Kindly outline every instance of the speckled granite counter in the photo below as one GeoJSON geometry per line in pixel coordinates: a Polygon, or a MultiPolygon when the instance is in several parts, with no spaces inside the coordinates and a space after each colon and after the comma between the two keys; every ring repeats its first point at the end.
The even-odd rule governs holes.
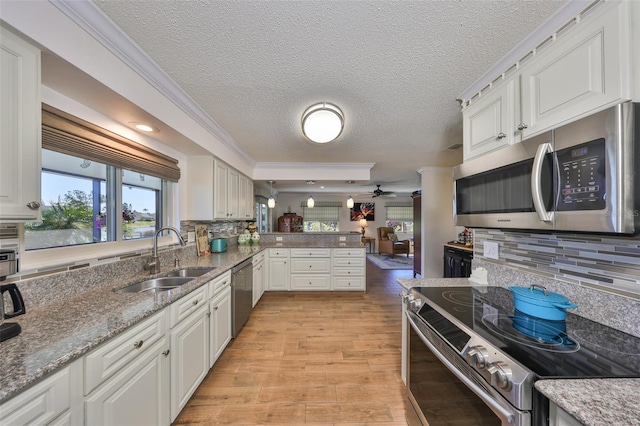
{"type": "Polygon", "coordinates": [[[466,278],[424,278],[422,279],[397,279],[397,281],[403,288],[407,290],[413,287],[466,287],[474,285],[466,278]]]}
{"type": "Polygon", "coordinates": [[[640,425],[640,407],[637,403],[640,399],[640,379],[607,379],[573,380],[567,379],[565,380],[540,380],[535,383],[535,387],[552,401],[583,424],[589,426],[600,426],[623,425],[627,426],[640,425]]]}
{"type": "MultiPolygon", "coordinates": [[[[0,403],[57,369],[80,357],[97,346],[208,282],[244,260],[265,249],[272,247],[294,248],[299,247],[347,247],[360,248],[360,244],[346,243],[325,244],[286,242],[244,246],[234,245],[225,253],[215,253],[205,256],[182,259],[181,267],[216,267],[216,269],[184,285],[170,295],[166,293],[115,293],[113,290],[150,277],[141,269],[142,258],[136,263],[129,262],[109,267],[75,271],[66,275],[52,276],[50,285],[40,285],[35,289],[26,289],[23,293],[28,308],[26,314],[14,319],[22,328],[21,334],[0,344],[2,355],[2,367],[0,371],[0,403]],[[60,291],[59,295],[50,298],[50,302],[43,304],[30,304],[30,299],[43,298],[45,292],[60,291]],[[118,273],[127,274],[126,278],[116,279],[116,268],[118,273]],[[72,287],[86,287],[81,291],[68,291],[72,287]]],[[[166,266],[174,257],[169,256],[162,260],[163,266],[161,276],[176,268],[166,266]]],[[[27,283],[18,283],[19,287],[27,287],[27,283]]]]}

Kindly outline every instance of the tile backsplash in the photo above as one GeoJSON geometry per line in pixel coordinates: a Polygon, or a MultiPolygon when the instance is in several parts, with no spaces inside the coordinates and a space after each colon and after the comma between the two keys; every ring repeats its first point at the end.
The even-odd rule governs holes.
{"type": "Polygon", "coordinates": [[[587,234],[551,234],[496,230],[492,229],[474,229],[474,260],[504,266],[590,288],[640,300],[640,236],[631,237],[587,234]],[[488,241],[499,243],[499,260],[491,259],[484,256],[484,244],[488,241]]]}

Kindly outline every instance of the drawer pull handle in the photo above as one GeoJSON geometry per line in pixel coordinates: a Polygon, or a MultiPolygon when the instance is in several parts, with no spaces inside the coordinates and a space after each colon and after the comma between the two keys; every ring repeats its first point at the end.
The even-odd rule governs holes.
{"type": "Polygon", "coordinates": [[[210,318],[211,314],[211,312],[208,312],[207,315],[208,318],[210,318]]]}
{"type": "Polygon", "coordinates": [[[26,205],[29,209],[34,210],[40,209],[41,203],[37,201],[32,201],[26,204],[26,205]]]}
{"type": "Polygon", "coordinates": [[[197,299],[193,301],[192,304],[193,306],[197,305],[199,301],[197,299]]]}
{"type": "Polygon", "coordinates": [[[214,310],[218,310],[218,306],[216,306],[215,305],[214,310]]]}
{"type": "Polygon", "coordinates": [[[166,351],[162,352],[162,354],[166,357],[169,355],[170,351],[168,348],[166,351]]]}
{"type": "Polygon", "coordinates": [[[143,345],[144,341],[142,340],[135,342],[133,345],[135,349],[140,349],[143,345]]]}
{"type": "Polygon", "coordinates": [[[505,138],[508,136],[505,133],[501,132],[497,135],[497,139],[500,140],[505,138]]]}

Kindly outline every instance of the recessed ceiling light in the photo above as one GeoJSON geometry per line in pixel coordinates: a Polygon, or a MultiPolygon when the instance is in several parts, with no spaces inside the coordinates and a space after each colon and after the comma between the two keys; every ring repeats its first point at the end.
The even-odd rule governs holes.
{"type": "Polygon", "coordinates": [[[147,124],[136,122],[129,122],[129,124],[136,128],[138,130],[149,133],[156,133],[160,132],[160,130],[154,127],[147,124]]]}

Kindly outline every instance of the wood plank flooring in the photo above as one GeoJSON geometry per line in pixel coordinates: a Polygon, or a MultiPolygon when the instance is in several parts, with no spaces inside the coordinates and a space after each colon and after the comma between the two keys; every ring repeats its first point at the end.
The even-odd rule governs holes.
{"type": "Polygon", "coordinates": [[[412,270],[382,270],[367,262],[367,292],[266,292],[239,335],[231,342],[176,420],[174,425],[199,424],[255,425],[260,424],[299,425],[406,425],[405,414],[409,408],[405,388],[400,377],[401,351],[401,303],[398,295],[401,290],[396,278],[412,278],[412,270]]]}

